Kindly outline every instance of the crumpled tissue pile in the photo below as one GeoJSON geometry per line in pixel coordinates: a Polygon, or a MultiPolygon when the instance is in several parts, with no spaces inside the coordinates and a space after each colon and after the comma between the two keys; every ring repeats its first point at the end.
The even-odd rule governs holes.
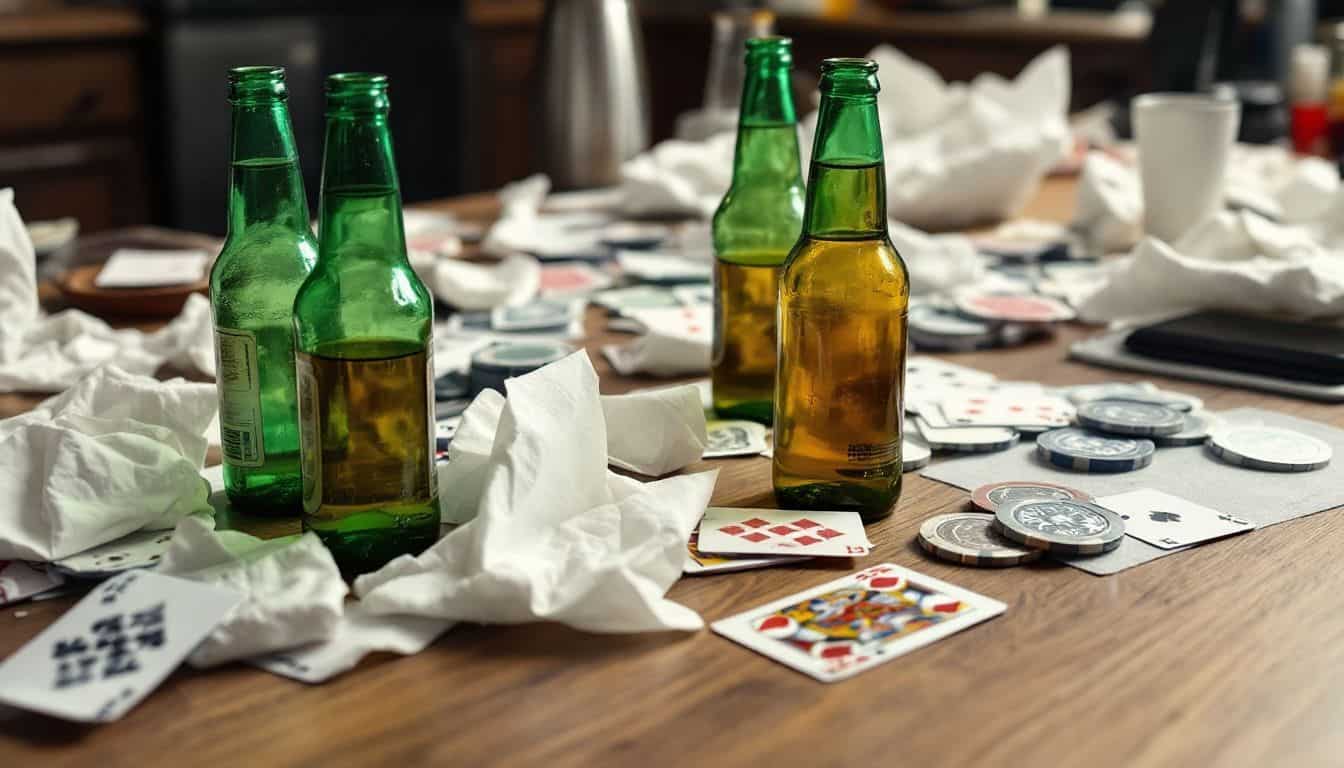
{"type": "Polygon", "coordinates": [[[99,368],[62,394],[49,399],[30,412],[0,421],[0,559],[50,561],[72,555],[140,530],[170,529],[190,514],[210,511],[208,486],[200,474],[208,446],[204,432],[217,407],[215,386],[176,379],[164,382],[107,366],[99,368]]]}
{"type": "Polygon", "coordinates": [[[1079,317],[1090,322],[1139,322],[1206,308],[1287,315],[1307,319],[1344,317],[1344,191],[1332,166],[1315,158],[1296,159],[1278,147],[1236,147],[1228,180],[1228,200],[1242,210],[1222,212],[1193,228],[1173,244],[1147,236],[1132,244],[1141,231],[1142,201],[1136,170],[1102,154],[1092,153],[1085,162],[1075,226],[1114,248],[1134,244],[1126,256],[1107,263],[1093,288],[1076,299],[1079,317]]]}
{"type": "Polygon", "coordinates": [[[35,255],[33,246],[13,201],[13,189],[0,189],[0,392],[59,392],[76,383],[80,378],[104,363],[112,362],[128,372],[151,374],[166,362],[186,372],[198,371],[213,378],[215,368],[211,314],[208,299],[197,294],[190,297],[180,315],[163,328],[150,334],[134,330],[114,330],[101,320],[72,308],[46,317],[38,305],[35,255]]]}
{"type": "Polygon", "coordinates": [[[644,483],[608,471],[608,461],[651,474],[673,471],[699,459],[705,443],[703,414],[696,387],[603,398],[598,395],[597,377],[585,353],[580,352],[530,374],[507,381],[507,399],[487,390],[469,408],[452,446],[465,446],[452,454],[441,490],[444,498],[467,499],[470,519],[418,557],[404,556],[354,582],[359,601],[345,603],[346,589],[329,554],[312,534],[265,542],[235,532],[215,531],[197,519],[182,520],[160,567],[165,573],[230,586],[247,597],[191,656],[192,664],[206,667],[237,659],[307,682],[321,682],[355,665],[367,653],[378,650],[407,654],[419,652],[455,622],[508,623],[555,621],[591,632],[690,631],[704,626],[698,614],[665,598],[665,593],[681,575],[688,537],[708,504],[718,472],[707,472],[644,483]]]}

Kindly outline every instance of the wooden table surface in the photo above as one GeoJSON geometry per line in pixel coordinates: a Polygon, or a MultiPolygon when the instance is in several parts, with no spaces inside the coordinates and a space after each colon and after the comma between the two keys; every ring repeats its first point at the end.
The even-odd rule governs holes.
{"type": "MultiPolygon", "coordinates": [[[[922,519],[964,507],[966,493],[911,473],[896,513],[868,531],[876,546],[870,557],[680,580],[669,595],[713,621],[881,561],[895,562],[1006,602],[1007,614],[844,682],[826,686],[710,633],[593,636],[555,625],[455,628],[417,657],[369,657],[354,670],[322,686],[308,686],[237,664],[206,673],[181,670],[120,722],[91,728],[0,708],[0,765],[277,765],[397,764],[590,766],[597,765],[1128,765],[1339,765],[1344,756],[1344,619],[1329,607],[1344,588],[1344,516],[1326,512],[1202,547],[1103,578],[1050,562],[1003,570],[978,570],[929,560],[913,542],[922,519]]],[[[1007,377],[1060,385],[1134,378],[1065,361],[1067,343],[1092,331],[1073,326],[1052,343],[954,356],[956,361],[1007,377]]],[[[1252,405],[1344,425],[1340,408],[1238,390],[1148,377],[1204,398],[1213,410],[1252,405]]],[[[722,471],[713,502],[720,505],[771,506],[769,461],[759,457],[703,462],[722,471]]],[[[0,611],[0,657],[8,656],[63,612],[71,601],[52,600],[0,611]]],[[[1062,220],[1072,204],[1069,182],[1050,181],[1028,213],[1062,220]]],[[[606,392],[646,382],[615,378],[595,355],[606,392]]],[[[490,215],[492,202],[479,198],[444,207],[490,215]]],[[[9,411],[22,403],[9,397],[0,406],[9,411]]]]}

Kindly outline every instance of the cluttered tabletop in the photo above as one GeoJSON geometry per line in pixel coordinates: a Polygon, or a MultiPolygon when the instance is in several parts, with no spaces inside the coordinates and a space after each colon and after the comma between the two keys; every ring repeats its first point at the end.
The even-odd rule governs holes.
{"type": "MultiPolygon", "coordinates": [[[[1327,764],[1344,751],[1344,737],[1332,724],[1344,685],[1344,624],[1328,609],[1344,578],[1334,553],[1344,547],[1344,518],[1328,511],[1171,553],[1132,541],[1102,557],[1144,548],[1087,573],[1088,558],[1051,555],[1009,568],[966,567],[925,553],[918,540],[927,519],[973,510],[969,486],[996,481],[1052,481],[1066,487],[1105,477],[1126,479],[1104,492],[1145,488],[1170,451],[1215,468],[1219,461],[1199,447],[1162,447],[1152,467],[1111,476],[1051,468],[1016,448],[1023,471],[1016,475],[983,463],[1013,452],[970,454],[940,451],[924,471],[907,471],[894,514],[866,527],[872,551],[856,557],[822,557],[678,579],[666,597],[711,624],[861,570],[923,583],[933,580],[991,619],[850,679],[825,685],[711,631],[585,632],[557,621],[487,626],[464,621],[412,655],[374,654],[343,674],[315,686],[243,664],[177,672],[116,724],[78,725],[16,709],[0,709],[0,752],[8,763],[139,764],[141,755],[189,755],[192,764],[449,761],[457,764],[668,764],[711,756],[717,761],[856,763],[883,754],[926,764],[1327,764]]],[[[998,380],[1080,391],[1083,385],[1149,382],[1149,391],[1200,401],[1207,413],[1252,407],[1338,437],[1344,418],[1334,406],[1236,388],[1108,370],[1068,360],[1070,344],[1102,332],[1099,327],[1067,322],[1026,345],[911,358],[947,362],[998,380]]],[[[718,471],[710,503],[716,507],[773,507],[770,459],[757,455],[695,461],[676,476],[718,471]]],[[[601,350],[630,336],[609,330],[606,308],[588,308],[582,341],[606,395],[700,378],[618,374],[601,350]]],[[[79,601],[78,594],[9,606],[0,616],[0,658],[13,655],[79,601]]],[[[1344,482],[1327,491],[1291,494],[1280,483],[1307,477],[1226,466],[1218,470],[1244,474],[1218,500],[1270,484],[1270,496],[1304,514],[1344,503],[1344,482]]],[[[1075,179],[1048,178],[1023,215],[1061,223],[1074,214],[1075,179]]],[[[500,211],[494,196],[477,196],[424,207],[485,225],[500,211]]],[[[297,532],[298,522],[222,514],[219,525],[268,537],[297,532]]],[[[1203,479],[1163,474],[1161,488],[1200,501],[1203,479]]],[[[9,395],[0,404],[10,414],[32,407],[41,398],[9,395]]],[[[604,600],[642,602],[647,596],[611,593],[604,600]]],[[[577,444],[580,435],[559,435],[552,446],[577,444]]]]}

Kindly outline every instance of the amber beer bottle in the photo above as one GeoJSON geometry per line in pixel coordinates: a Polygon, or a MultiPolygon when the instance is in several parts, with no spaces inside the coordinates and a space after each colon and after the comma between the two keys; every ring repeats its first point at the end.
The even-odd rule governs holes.
{"type": "Polygon", "coordinates": [[[437,540],[440,522],[433,454],[432,298],[407,261],[399,187],[388,126],[388,82],[382,74],[335,74],[327,80],[327,119],[320,204],[319,249],[316,267],[298,292],[294,307],[305,529],[317,532],[347,576],[374,570],[399,554],[417,554],[437,540]]]}
{"type": "Polygon", "coordinates": [[[712,231],[716,258],[714,276],[714,342],[711,372],[714,409],[720,417],[748,419],[769,424],[774,416],[773,402],[776,361],[776,316],[779,272],[801,229],[804,192],[800,166],[795,111],[790,88],[791,42],[788,38],[766,37],[746,41],[746,74],[740,113],[732,183],[713,218],[712,231]]]}
{"type": "Polygon", "coordinates": [[[778,502],[785,508],[857,510],[867,522],[891,514],[900,494],[903,392],[909,272],[888,236],[883,155],[876,99],[878,88],[876,63],[860,59],[830,59],[822,63],[820,88],[822,97],[810,168],[803,231],[784,266],[779,293],[779,352],[775,399],[773,481],[778,502]]]}
{"type": "Polygon", "coordinates": [[[287,107],[287,92],[282,67],[252,66],[232,69],[227,77],[232,114],[228,236],[209,278],[214,325],[225,489],[233,507],[248,513],[299,516],[302,506],[298,423],[291,316],[295,295],[316,261],[316,245],[310,229],[308,208],[287,107]]]}

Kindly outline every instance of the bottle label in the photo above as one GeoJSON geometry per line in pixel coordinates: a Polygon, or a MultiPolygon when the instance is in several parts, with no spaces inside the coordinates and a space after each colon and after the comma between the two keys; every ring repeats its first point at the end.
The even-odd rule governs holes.
{"type": "Polygon", "coordinates": [[[431,498],[437,497],[438,491],[436,454],[437,454],[437,424],[435,391],[434,344],[431,337],[427,343],[426,363],[428,436],[428,450],[429,472],[428,477],[429,491],[431,498]]]}
{"type": "Polygon", "coordinates": [[[319,417],[318,388],[311,361],[302,355],[296,355],[296,384],[298,400],[301,474],[303,487],[303,507],[305,514],[313,514],[320,508],[322,488],[321,447],[318,425],[319,417]]]}
{"type": "Polygon", "coordinates": [[[859,470],[857,476],[862,478],[882,476],[886,474],[885,468],[898,460],[901,443],[899,439],[883,443],[857,443],[849,444],[847,448],[847,460],[851,462],[870,465],[867,469],[859,470]]]}
{"type": "Polygon", "coordinates": [[[256,336],[253,332],[224,328],[215,328],[216,372],[220,414],[222,451],[224,462],[234,466],[259,467],[263,465],[265,457],[263,438],[256,336]]]}

